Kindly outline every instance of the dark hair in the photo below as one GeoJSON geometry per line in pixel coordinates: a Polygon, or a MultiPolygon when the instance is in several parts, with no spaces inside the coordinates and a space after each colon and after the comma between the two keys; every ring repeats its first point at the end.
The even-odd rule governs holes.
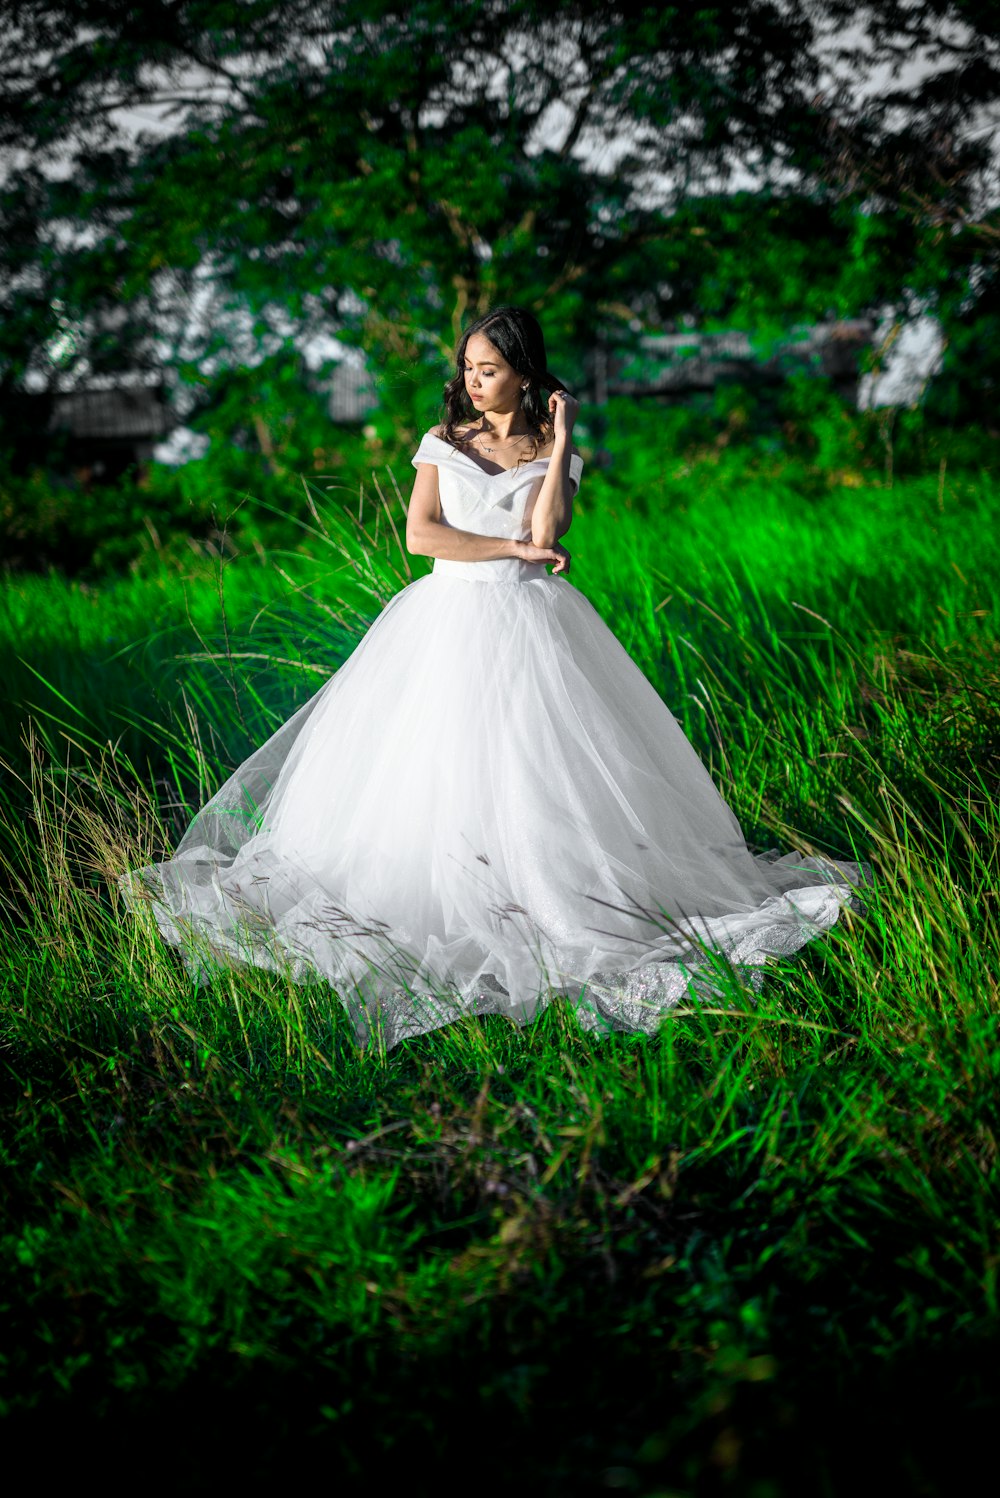
{"type": "Polygon", "coordinates": [[[445,419],[443,438],[453,445],[460,445],[455,430],[460,423],[469,421],[477,414],[465,390],[465,363],[467,343],[472,335],[481,333],[528,384],[522,396],[522,411],[534,440],[531,454],[525,454],[520,461],[529,461],[535,456],[540,441],[548,437],[552,424],[544,393],[564,389],[565,385],[548,371],[544,339],[539,323],[528,310],[515,306],[500,306],[489,311],[465,329],[456,351],[456,373],[444,387],[445,419]]]}

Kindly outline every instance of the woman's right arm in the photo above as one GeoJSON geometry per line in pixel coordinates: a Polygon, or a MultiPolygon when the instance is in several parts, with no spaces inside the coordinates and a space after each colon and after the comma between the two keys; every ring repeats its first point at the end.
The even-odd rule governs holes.
{"type": "Polygon", "coordinates": [[[437,465],[420,463],[417,467],[417,474],[408,508],[406,531],[406,546],[411,554],[460,561],[483,561],[514,557],[527,562],[553,564],[556,572],[565,570],[569,554],[561,547],[538,547],[529,542],[481,535],[452,527],[443,520],[439,498],[437,465]]]}

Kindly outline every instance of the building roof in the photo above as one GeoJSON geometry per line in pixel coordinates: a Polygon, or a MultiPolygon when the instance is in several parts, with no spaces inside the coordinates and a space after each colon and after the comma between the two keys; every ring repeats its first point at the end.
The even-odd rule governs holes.
{"type": "Polygon", "coordinates": [[[118,387],[106,390],[79,390],[51,396],[51,407],[46,427],[49,434],[62,433],[78,438],[134,440],[157,439],[165,435],[173,424],[159,387],[118,387]]]}
{"type": "Polygon", "coordinates": [[[84,441],[136,443],[157,441],[175,425],[175,419],[165,404],[161,387],[132,385],[101,389],[80,389],[66,392],[36,391],[9,392],[0,397],[0,413],[8,439],[34,441],[56,435],[84,441]]]}

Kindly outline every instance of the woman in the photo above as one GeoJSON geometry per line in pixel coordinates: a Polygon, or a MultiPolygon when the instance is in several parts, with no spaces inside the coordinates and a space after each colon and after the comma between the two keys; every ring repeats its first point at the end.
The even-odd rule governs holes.
{"type": "Polygon", "coordinates": [[[435,558],[433,570],[390,601],[343,668],[222,786],[185,833],[172,860],[123,881],[129,899],[148,898],[165,939],[180,946],[193,973],[218,960],[290,970],[295,981],[329,980],[364,1038],[375,1030],[388,1045],[467,1013],[498,1013],[523,1022],[557,992],[576,1002],[583,1024],[650,1030],[687,990],[713,991],[713,970],[721,960],[754,973],[772,955],[792,952],[835,922],[860,871],[820,859],[756,857],[669,711],[585,598],[565,579],[570,557],[558,539],[568,531],[583,463],[570,444],[578,404],[548,372],[542,330],[524,309],[501,306],[471,325],[458,346],[456,374],[445,389],[447,420],[423,438],[413,460],[417,473],[407,519],[408,549],[435,558]]]}

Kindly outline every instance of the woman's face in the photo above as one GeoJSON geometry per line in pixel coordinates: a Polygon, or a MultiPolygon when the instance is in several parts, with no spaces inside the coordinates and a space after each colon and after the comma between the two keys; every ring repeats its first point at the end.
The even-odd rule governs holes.
{"type": "Polygon", "coordinates": [[[475,333],[467,341],[464,360],[465,388],[475,410],[480,413],[493,412],[506,414],[517,408],[520,403],[524,377],[513,368],[483,334],[475,333]]]}

